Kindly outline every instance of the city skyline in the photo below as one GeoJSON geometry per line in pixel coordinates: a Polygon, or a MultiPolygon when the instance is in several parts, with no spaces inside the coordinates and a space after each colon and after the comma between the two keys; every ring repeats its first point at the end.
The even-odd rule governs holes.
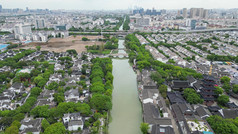
{"type": "Polygon", "coordinates": [[[121,0],[112,0],[114,1],[108,0],[70,0],[66,1],[60,0],[44,0],[38,1],[34,0],[28,1],[30,0],[20,0],[22,1],[14,0],[2,0],[0,4],[5,8],[20,8],[24,9],[27,7],[30,9],[50,9],[55,10],[59,9],[74,10],[108,10],[125,9],[137,7],[149,8],[162,9],[173,9],[190,8],[194,8],[198,7],[210,9],[219,8],[226,9],[231,8],[235,8],[237,7],[233,4],[237,1],[233,0],[222,1],[210,0],[179,0],[181,1],[173,0],[121,0]],[[100,6],[97,5],[102,5],[100,6]]]}

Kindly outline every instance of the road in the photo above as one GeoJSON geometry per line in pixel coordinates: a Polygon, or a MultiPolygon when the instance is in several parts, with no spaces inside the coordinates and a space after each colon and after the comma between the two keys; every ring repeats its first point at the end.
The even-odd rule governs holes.
{"type": "Polygon", "coordinates": [[[168,107],[167,109],[169,114],[169,118],[171,118],[172,125],[174,130],[175,134],[179,134],[178,127],[176,122],[174,118],[170,109],[168,107]]]}
{"type": "MultiPolygon", "coordinates": [[[[218,29],[209,29],[199,30],[183,31],[156,31],[151,33],[159,33],[157,32],[162,33],[191,33],[206,32],[222,31],[238,31],[238,28],[222,28],[218,29]]],[[[86,33],[100,34],[104,34],[119,35],[126,35],[131,33],[138,32],[134,30],[127,30],[129,31],[124,30],[120,30],[115,32],[114,31],[102,32],[83,32],[73,31],[69,31],[69,33],[81,33],[88,34],[86,33]]],[[[149,32],[145,30],[140,30],[142,31],[138,31],[141,32],[149,32]]]]}

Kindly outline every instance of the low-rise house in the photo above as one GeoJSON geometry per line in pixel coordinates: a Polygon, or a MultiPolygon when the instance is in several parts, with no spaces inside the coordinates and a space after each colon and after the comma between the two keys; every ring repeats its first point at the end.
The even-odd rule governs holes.
{"type": "Polygon", "coordinates": [[[12,100],[14,99],[16,95],[15,96],[15,92],[8,90],[4,90],[6,91],[3,91],[2,95],[8,97],[12,100]]]}
{"type": "Polygon", "coordinates": [[[234,118],[238,117],[238,110],[236,109],[221,109],[219,110],[218,110],[220,114],[220,116],[221,116],[226,119],[236,119],[234,118]]]}
{"type": "Polygon", "coordinates": [[[179,104],[174,104],[171,106],[173,114],[173,115],[178,126],[178,129],[180,133],[185,134],[192,134],[201,133],[203,132],[210,133],[212,134],[213,132],[211,128],[207,122],[203,119],[201,118],[192,110],[191,105],[190,105],[186,103],[177,103],[179,104]]]}
{"type": "Polygon", "coordinates": [[[180,92],[176,91],[174,92],[167,92],[167,96],[171,104],[182,103],[186,103],[186,101],[182,96],[180,92]]]}
{"type": "Polygon", "coordinates": [[[0,103],[9,102],[11,102],[11,98],[10,98],[6,96],[0,96],[0,103]]]}
{"type": "Polygon", "coordinates": [[[79,93],[78,89],[72,89],[70,90],[69,90],[64,93],[65,99],[66,102],[70,102],[70,101],[74,102],[78,102],[80,99],[79,97],[79,93]]]}
{"type": "Polygon", "coordinates": [[[74,66],[70,69],[72,69],[72,74],[70,75],[81,75],[82,74],[81,70],[82,69],[77,66],[74,66]]]}
{"type": "Polygon", "coordinates": [[[164,99],[161,95],[160,93],[157,99],[158,109],[159,107],[160,113],[164,116],[162,117],[167,117],[165,118],[169,117],[169,115],[166,104],[164,99]]]}
{"type": "Polygon", "coordinates": [[[175,134],[175,133],[172,127],[168,126],[164,127],[165,126],[161,126],[158,124],[152,126],[151,134],[175,134]]]}
{"type": "Polygon", "coordinates": [[[142,70],[142,72],[140,76],[138,76],[142,78],[140,78],[141,80],[141,84],[143,85],[143,89],[158,89],[158,86],[157,85],[150,77],[151,74],[149,70],[142,70]]]}
{"type": "Polygon", "coordinates": [[[54,71],[64,70],[65,69],[65,65],[63,65],[56,63],[55,66],[54,71]]]}
{"type": "Polygon", "coordinates": [[[158,98],[159,94],[158,89],[146,89],[142,90],[142,101],[144,104],[148,103],[152,103],[156,104],[157,103],[156,100],[158,98]]]}
{"type": "Polygon", "coordinates": [[[0,72],[4,72],[11,71],[11,68],[9,66],[5,66],[1,68],[0,67],[0,72]]]}
{"type": "Polygon", "coordinates": [[[190,88],[190,86],[189,81],[176,80],[172,80],[174,81],[171,81],[170,86],[173,90],[180,90],[188,88],[190,88]]]}
{"type": "Polygon", "coordinates": [[[151,129],[153,125],[158,124],[161,126],[168,127],[166,126],[172,127],[172,123],[170,118],[164,117],[163,118],[161,113],[160,115],[160,110],[158,108],[155,104],[147,103],[148,104],[143,104],[143,116],[144,122],[148,123],[151,129]]]}
{"type": "Polygon", "coordinates": [[[24,90],[24,86],[23,83],[15,83],[8,89],[11,91],[15,91],[13,92],[19,93],[23,91],[24,90]]]}
{"type": "Polygon", "coordinates": [[[203,119],[207,119],[206,118],[211,116],[212,114],[209,112],[210,111],[202,106],[200,106],[196,108],[195,111],[197,115],[203,119]]]}
{"type": "Polygon", "coordinates": [[[16,104],[9,102],[2,102],[4,103],[0,103],[0,110],[4,111],[5,110],[12,110],[16,109],[16,104]]]}
{"type": "Polygon", "coordinates": [[[235,109],[238,108],[238,107],[234,102],[230,103],[232,102],[229,102],[225,104],[225,106],[231,109],[235,109]]]}
{"type": "Polygon", "coordinates": [[[50,108],[54,107],[56,105],[54,101],[53,102],[54,97],[53,96],[55,92],[54,90],[45,90],[38,96],[36,106],[40,106],[49,105],[50,108]]]}
{"type": "Polygon", "coordinates": [[[63,121],[63,122],[68,130],[71,131],[76,131],[80,128],[82,130],[83,130],[84,122],[81,115],[79,114],[81,113],[67,113],[69,114],[64,114],[63,119],[62,117],[63,121]]]}
{"type": "Polygon", "coordinates": [[[49,79],[49,81],[50,83],[54,81],[56,82],[60,82],[62,79],[62,75],[59,73],[55,73],[51,75],[49,79]]]}
{"type": "Polygon", "coordinates": [[[41,130],[41,121],[44,119],[40,118],[35,119],[29,118],[27,118],[21,121],[21,125],[19,129],[21,134],[33,133],[34,134],[40,134],[41,130]]]}

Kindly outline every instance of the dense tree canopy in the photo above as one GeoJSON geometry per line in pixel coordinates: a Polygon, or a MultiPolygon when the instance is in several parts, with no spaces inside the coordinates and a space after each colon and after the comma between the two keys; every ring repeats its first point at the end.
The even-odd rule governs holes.
{"type": "Polygon", "coordinates": [[[238,93],[238,85],[233,85],[232,87],[232,91],[235,93],[238,93]]]}
{"type": "Polygon", "coordinates": [[[225,95],[220,95],[222,96],[219,96],[217,100],[218,104],[223,105],[224,105],[229,102],[229,96],[225,95]]]}
{"type": "Polygon", "coordinates": [[[227,119],[223,119],[223,118],[217,115],[213,115],[215,116],[211,116],[207,118],[207,121],[211,127],[214,131],[215,133],[222,134],[238,134],[238,128],[232,121],[232,120],[227,119]]]}
{"type": "Polygon", "coordinates": [[[123,30],[130,30],[130,25],[129,27],[130,19],[128,15],[125,17],[125,20],[123,26],[123,30]]]}
{"type": "Polygon", "coordinates": [[[166,98],[167,94],[167,86],[165,85],[161,85],[159,88],[159,92],[160,92],[163,98],[166,98]]]}
{"type": "Polygon", "coordinates": [[[47,128],[50,126],[49,122],[45,119],[43,119],[41,123],[41,125],[44,132],[46,129],[47,128]]]}
{"type": "Polygon", "coordinates": [[[203,103],[203,101],[200,96],[201,95],[197,94],[195,90],[190,88],[186,88],[184,91],[184,96],[187,101],[191,104],[194,104],[203,103]]]}
{"type": "Polygon", "coordinates": [[[91,99],[90,101],[90,105],[94,108],[99,111],[108,110],[110,110],[112,107],[111,98],[105,95],[99,94],[94,94],[91,99]]]}
{"type": "Polygon", "coordinates": [[[59,122],[54,124],[53,124],[46,128],[45,132],[43,133],[46,134],[65,134],[66,132],[65,125],[64,127],[63,123],[59,122]]]}
{"type": "Polygon", "coordinates": [[[224,77],[220,77],[222,78],[220,79],[222,83],[230,83],[230,78],[227,76],[222,76],[224,77]]]}
{"type": "MultiPolygon", "coordinates": [[[[194,70],[186,68],[184,68],[176,66],[170,64],[166,64],[154,59],[153,58],[150,53],[150,52],[145,49],[145,45],[141,45],[139,41],[134,34],[128,34],[125,39],[126,39],[125,44],[126,42],[126,47],[132,51],[129,54],[129,58],[130,62],[133,62],[135,59],[137,63],[136,64],[138,69],[140,70],[144,69],[148,69],[152,68],[159,72],[159,73],[162,77],[162,78],[167,80],[174,79],[186,80],[188,75],[190,75],[196,78],[202,78],[202,74],[198,73],[194,70]]],[[[163,81],[158,81],[160,77],[160,76],[156,74],[156,77],[152,76],[153,79],[161,83],[163,81]]]]}
{"type": "Polygon", "coordinates": [[[221,95],[222,93],[223,95],[223,89],[221,87],[217,86],[215,88],[217,89],[214,91],[217,96],[221,95]]]}

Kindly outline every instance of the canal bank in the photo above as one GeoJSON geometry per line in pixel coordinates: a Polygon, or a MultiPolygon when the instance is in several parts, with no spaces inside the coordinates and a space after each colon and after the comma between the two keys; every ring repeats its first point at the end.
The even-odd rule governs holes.
{"type": "MultiPolygon", "coordinates": [[[[114,87],[112,95],[112,104],[113,104],[111,112],[111,121],[109,125],[109,134],[141,134],[140,127],[140,125],[142,121],[142,111],[141,104],[138,97],[137,83],[136,74],[133,70],[129,63],[129,59],[113,59],[113,77],[114,75],[113,85],[114,87]]],[[[124,48],[124,44],[123,46],[124,41],[123,40],[119,40],[119,48],[124,48]]],[[[122,49],[121,53],[125,53],[123,51],[122,49]]]]}

